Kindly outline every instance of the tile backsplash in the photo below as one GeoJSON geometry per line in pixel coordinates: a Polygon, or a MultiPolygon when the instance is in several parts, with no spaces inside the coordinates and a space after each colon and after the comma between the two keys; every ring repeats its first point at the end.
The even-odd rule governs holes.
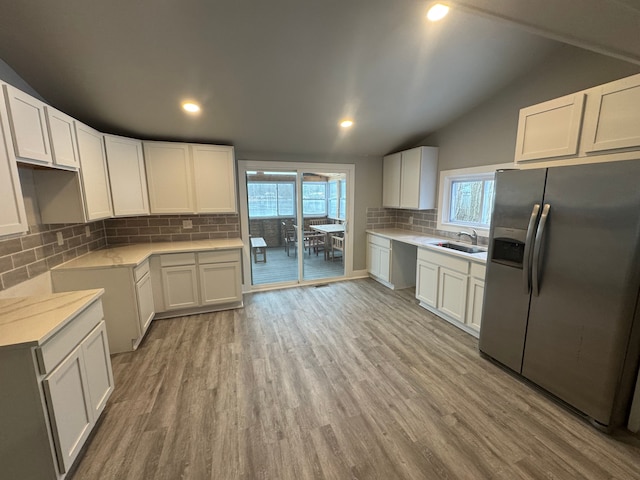
{"type": "Polygon", "coordinates": [[[105,247],[106,239],[103,220],[86,224],[31,225],[27,234],[0,240],[0,290],[7,289],[46,272],[55,266],[84,254],[105,247]],[[57,233],[62,233],[63,244],[58,246],[57,233]],[[86,235],[86,227],[89,227],[89,236],[86,235]]]}
{"type": "Polygon", "coordinates": [[[202,214],[200,215],[155,215],[140,217],[118,218],[105,220],[105,233],[108,245],[112,245],[132,243],[150,243],[157,242],[236,238],[240,237],[240,223],[238,214],[202,214]]]}
{"type": "MultiPolygon", "coordinates": [[[[455,239],[459,239],[456,233],[437,229],[437,209],[427,210],[412,210],[385,208],[367,208],[367,229],[394,228],[455,239]]],[[[486,245],[488,242],[488,237],[478,236],[478,243],[486,245]]]]}

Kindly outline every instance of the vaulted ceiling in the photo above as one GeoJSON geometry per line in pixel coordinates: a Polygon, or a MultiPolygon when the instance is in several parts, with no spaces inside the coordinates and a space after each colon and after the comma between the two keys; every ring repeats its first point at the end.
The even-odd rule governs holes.
{"type": "Polygon", "coordinates": [[[413,143],[455,118],[534,67],[559,44],[518,26],[468,9],[454,8],[444,20],[433,24],[424,18],[429,2],[410,0],[334,0],[312,1],[288,0],[67,0],[63,2],[3,1],[0,19],[0,57],[51,104],[102,131],[147,139],[162,139],[234,144],[242,152],[309,154],[381,155],[413,143]],[[180,101],[193,98],[202,104],[202,113],[191,117],[180,111],[180,101]],[[356,123],[348,130],[340,129],[337,122],[348,116],[356,123]]]}

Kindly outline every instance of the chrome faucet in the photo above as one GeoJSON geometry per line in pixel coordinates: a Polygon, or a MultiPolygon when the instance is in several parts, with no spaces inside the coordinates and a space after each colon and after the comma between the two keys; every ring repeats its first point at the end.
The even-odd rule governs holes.
{"type": "Polygon", "coordinates": [[[467,236],[471,239],[471,244],[473,245],[477,245],[478,240],[478,236],[476,231],[473,228],[472,231],[474,233],[470,233],[462,231],[458,232],[457,235],[458,237],[467,236]]]}

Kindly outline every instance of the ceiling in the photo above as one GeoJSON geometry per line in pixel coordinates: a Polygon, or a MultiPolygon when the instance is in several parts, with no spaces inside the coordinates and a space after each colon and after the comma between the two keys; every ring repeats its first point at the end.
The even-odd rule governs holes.
{"type": "Polygon", "coordinates": [[[37,0],[3,1],[0,19],[0,57],[52,105],[102,131],[141,138],[232,144],[241,152],[319,155],[382,155],[411,145],[443,126],[537,65],[559,44],[507,23],[455,7],[443,21],[433,24],[424,19],[429,2],[412,0],[327,0],[311,2],[296,0],[90,0],[67,0],[63,3],[37,0]],[[188,116],[179,109],[181,100],[196,99],[204,108],[198,116],[188,116]],[[350,130],[340,129],[338,121],[349,116],[356,122],[350,130]]]}

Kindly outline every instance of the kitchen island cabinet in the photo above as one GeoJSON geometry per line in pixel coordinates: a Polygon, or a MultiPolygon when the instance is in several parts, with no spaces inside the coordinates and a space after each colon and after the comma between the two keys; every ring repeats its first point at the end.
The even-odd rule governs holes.
{"type": "Polygon", "coordinates": [[[0,382],[3,392],[0,396],[0,461],[3,478],[64,479],[67,475],[99,418],[114,387],[101,301],[102,290],[88,290],[35,297],[0,299],[0,382]]]}

